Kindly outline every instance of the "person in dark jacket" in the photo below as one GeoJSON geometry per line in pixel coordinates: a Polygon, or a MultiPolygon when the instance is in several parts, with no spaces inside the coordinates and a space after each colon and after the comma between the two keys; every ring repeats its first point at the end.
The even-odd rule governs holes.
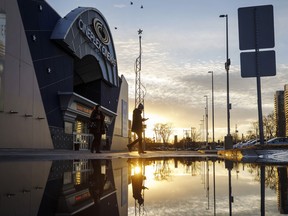
{"type": "Polygon", "coordinates": [[[143,153],[147,153],[143,151],[142,140],[143,125],[142,122],[148,120],[144,118],[142,118],[142,115],[141,115],[144,108],[143,104],[140,103],[137,108],[135,108],[133,112],[132,127],[132,132],[136,133],[137,135],[137,139],[130,144],[127,145],[127,146],[130,152],[131,151],[133,146],[138,142],[139,144],[138,148],[138,152],[139,154],[143,153]]]}
{"type": "Polygon", "coordinates": [[[105,117],[104,115],[99,108],[100,106],[101,105],[96,105],[93,110],[90,117],[90,124],[89,129],[91,134],[92,133],[94,137],[91,147],[91,153],[95,152],[94,151],[94,149],[96,149],[96,153],[101,153],[100,150],[102,134],[105,134],[105,123],[104,121],[105,117]]]}

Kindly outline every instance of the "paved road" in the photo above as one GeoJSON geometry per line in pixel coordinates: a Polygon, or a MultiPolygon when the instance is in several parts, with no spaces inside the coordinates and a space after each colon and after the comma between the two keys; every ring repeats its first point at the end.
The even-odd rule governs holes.
{"type": "Polygon", "coordinates": [[[87,150],[74,151],[70,150],[63,150],[41,149],[0,149],[0,161],[11,160],[55,160],[90,159],[102,159],[125,158],[137,158],[141,157],[145,158],[170,157],[213,157],[217,158],[217,152],[213,151],[208,152],[186,151],[147,151],[147,153],[139,155],[137,151],[129,152],[123,151],[116,152],[118,151],[103,151],[101,154],[91,153],[87,150]]]}

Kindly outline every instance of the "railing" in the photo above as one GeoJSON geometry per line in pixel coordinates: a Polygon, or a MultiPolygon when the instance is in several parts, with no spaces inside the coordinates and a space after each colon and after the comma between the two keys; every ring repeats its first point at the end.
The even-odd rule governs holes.
{"type": "Polygon", "coordinates": [[[79,185],[87,181],[88,178],[92,171],[91,166],[90,168],[88,159],[82,159],[78,160],[74,160],[73,163],[73,172],[72,170],[74,183],[76,185],[79,185]]]}
{"type": "Polygon", "coordinates": [[[73,173],[80,172],[87,172],[91,171],[91,169],[89,165],[89,161],[86,159],[80,159],[82,160],[73,161],[73,173]]]}
{"type": "Polygon", "coordinates": [[[79,144],[79,150],[89,150],[92,142],[93,140],[93,136],[92,134],[80,133],[73,132],[73,147],[75,151],[75,145],[78,144],[79,144]]]}

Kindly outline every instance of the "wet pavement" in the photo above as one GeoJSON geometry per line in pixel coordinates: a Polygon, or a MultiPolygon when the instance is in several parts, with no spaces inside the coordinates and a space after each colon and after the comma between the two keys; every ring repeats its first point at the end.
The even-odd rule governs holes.
{"type": "Polygon", "coordinates": [[[213,157],[217,158],[217,151],[208,151],[204,152],[196,151],[146,151],[146,154],[141,154],[139,155],[137,151],[127,152],[129,151],[103,151],[97,154],[96,153],[92,153],[88,150],[81,150],[77,151],[69,150],[42,149],[10,149],[0,149],[0,160],[26,160],[24,159],[31,160],[59,160],[82,159],[100,159],[135,158],[158,158],[181,157],[213,157]]]}
{"type": "Polygon", "coordinates": [[[87,159],[108,159],[149,158],[161,158],[184,157],[206,157],[222,159],[227,159],[233,161],[241,162],[260,163],[288,163],[288,149],[264,150],[254,150],[250,149],[236,150],[219,150],[221,151],[213,150],[185,151],[146,151],[146,154],[141,154],[139,155],[137,151],[127,152],[129,151],[103,151],[100,153],[92,153],[88,150],[81,150],[77,151],[71,150],[49,149],[19,149],[5,148],[0,150],[0,161],[10,160],[64,160],[87,159]]]}

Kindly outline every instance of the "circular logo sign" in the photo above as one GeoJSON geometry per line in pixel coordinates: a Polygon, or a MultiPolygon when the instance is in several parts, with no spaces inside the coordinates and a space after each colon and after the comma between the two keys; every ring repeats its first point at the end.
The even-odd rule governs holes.
{"type": "Polygon", "coordinates": [[[93,21],[94,31],[95,29],[96,34],[98,37],[102,42],[103,43],[107,45],[109,44],[110,40],[109,35],[106,28],[104,26],[99,19],[95,18],[93,21]]]}

